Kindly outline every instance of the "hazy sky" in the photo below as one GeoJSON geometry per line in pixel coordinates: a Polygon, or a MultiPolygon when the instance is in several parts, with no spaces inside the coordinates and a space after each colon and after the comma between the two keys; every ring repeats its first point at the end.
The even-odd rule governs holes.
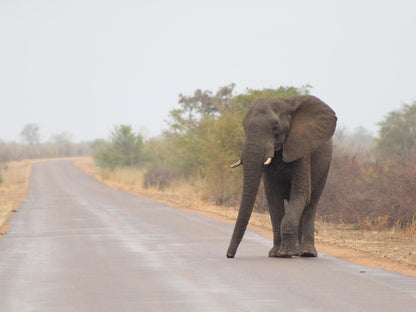
{"type": "Polygon", "coordinates": [[[416,99],[416,1],[412,0],[350,0],[346,1],[316,0],[212,0],[206,1],[130,0],[0,0],[0,138],[4,141],[20,141],[20,133],[26,123],[39,123],[42,142],[49,140],[54,133],[70,132],[74,141],[106,138],[113,125],[130,124],[136,130],[147,129],[147,136],[157,135],[165,128],[169,110],[177,105],[179,92],[189,96],[197,89],[217,91],[219,87],[234,82],[238,93],[248,88],[276,88],[282,85],[299,87],[306,84],[313,85],[312,92],[330,105],[337,112],[339,123],[351,129],[362,125],[376,134],[377,124],[388,112],[416,99]]]}

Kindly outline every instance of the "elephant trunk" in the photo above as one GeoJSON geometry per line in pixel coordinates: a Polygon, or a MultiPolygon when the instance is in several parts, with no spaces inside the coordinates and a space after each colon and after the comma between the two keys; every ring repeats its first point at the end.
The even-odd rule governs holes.
{"type": "Polygon", "coordinates": [[[264,157],[263,148],[256,147],[258,148],[251,148],[249,152],[245,149],[243,153],[244,177],[243,192],[239,211],[237,219],[230,244],[227,253],[227,258],[234,258],[238,247],[242,239],[248,224],[250,217],[252,213],[258,189],[262,175],[264,166],[264,157]]]}

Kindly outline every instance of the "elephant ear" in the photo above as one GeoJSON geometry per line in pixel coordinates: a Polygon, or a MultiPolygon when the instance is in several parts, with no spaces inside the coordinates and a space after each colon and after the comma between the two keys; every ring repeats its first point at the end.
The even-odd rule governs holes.
{"type": "Polygon", "coordinates": [[[333,134],[335,130],[337,118],[334,111],[327,105],[317,98],[312,96],[299,96],[297,97],[286,99],[290,106],[291,116],[291,126],[285,143],[283,146],[283,160],[286,162],[292,162],[308,154],[329,140],[333,134]]]}

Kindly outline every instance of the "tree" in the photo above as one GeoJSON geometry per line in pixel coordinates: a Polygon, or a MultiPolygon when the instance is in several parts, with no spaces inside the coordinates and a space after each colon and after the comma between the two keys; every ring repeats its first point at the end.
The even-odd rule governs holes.
{"type": "Polygon", "coordinates": [[[31,124],[26,124],[20,134],[24,142],[32,146],[38,145],[40,141],[39,128],[38,124],[33,123],[29,123],[31,124]]]}
{"type": "Polygon", "coordinates": [[[120,161],[119,165],[124,166],[134,166],[138,164],[140,157],[141,150],[143,143],[143,139],[142,135],[138,134],[134,134],[131,126],[125,125],[115,126],[115,127],[110,136],[112,144],[114,148],[118,153],[120,157],[120,161]]]}
{"type": "Polygon", "coordinates": [[[211,90],[200,91],[201,89],[196,90],[192,96],[185,96],[182,94],[179,95],[179,108],[173,110],[169,112],[170,119],[169,124],[173,132],[185,132],[196,125],[204,118],[208,116],[219,116],[224,109],[230,109],[230,104],[232,99],[232,95],[235,84],[232,83],[228,85],[220,88],[214,96],[211,90]]]}
{"type": "Polygon", "coordinates": [[[216,92],[196,90],[192,96],[185,96],[181,94],[179,98],[179,108],[172,110],[169,115],[170,130],[164,134],[164,138],[172,148],[170,148],[165,162],[176,168],[186,176],[202,178],[206,184],[204,197],[220,204],[228,204],[238,201],[240,191],[241,171],[232,171],[228,170],[230,164],[240,157],[244,139],[242,120],[250,103],[258,98],[277,97],[285,98],[296,95],[308,94],[309,85],[301,88],[289,87],[280,87],[276,89],[265,89],[259,90],[247,89],[245,93],[233,95],[234,84],[229,84],[216,92]]]}
{"type": "Polygon", "coordinates": [[[287,87],[283,86],[275,89],[269,88],[259,90],[255,89],[247,89],[246,92],[238,95],[233,98],[233,106],[235,111],[244,110],[244,111],[249,108],[250,103],[259,98],[274,98],[272,97],[287,98],[292,96],[301,95],[307,95],[312,86],[308,85],[305,85],[299,88],[291,86],[287,87]]]}
{"type": "Polygon", "coordinates": [[[55,134],[51,137],[51,139],[52,143],[57,144],[61,144],[70,143],[71,141],[71,134],[67,132],[61,132],[63,133],[55,134]]]}
{"type": "Polygon", "coordinates": [[[350,153],[351,154],[358,154],[362,156],[373,157],[373,153],[376,140],[370,131],[365,128],[361,126],[357,127],[351,132],[346,127],[341,125],[342,126],[337,127],[336,131],[333,137],[335,144],[337,150],[350,153]]]}
{"type": "Polygon", "coordinates": [[[384,157],[394,157],[405,158],[410,156],[416,152],[416,100],[411,104],[404,104],[401,109],[388,113],[384,120],[379,123],[380,128],[379,131],[379,137],[376,148],[378,155],[384,157]]]}
{"type": "Polygon", "coordinates": [[[95,141],[95,148],[93,152],[95,160],[99,166],[114,168],[120,166],[138,166],[142,156],[143,136],[140,134],[134,134],[131,126],[125,125],[120,125],[114,127],[110,134],[110,142],[95,141]]]}
{"type": "Polygon", "coordinates": [[[75,150],[75,146],[71,143],[71,134],[67,132],[63,132],[58,134],[54,134],[51,138],[51,142],[53,147],[54,148],[56,157],[58,157],[71,156],[76,154],[75,150]]]}

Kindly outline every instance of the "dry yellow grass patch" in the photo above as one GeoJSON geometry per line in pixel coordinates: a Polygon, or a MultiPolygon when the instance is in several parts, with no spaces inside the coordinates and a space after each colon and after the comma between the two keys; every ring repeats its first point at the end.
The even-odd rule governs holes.
{"type": "Polygon", "coordinates": [[[360,251],[364,251],[380,258],[398,261],[405,264],[412,265],[416,270],[416,240],[415,236],[402,231],[388,230],[360,230],[354,229],[351,225],[339,224],[331,224],[321,221],[317,221],[317,238],[320,242],[332,244],[341,247],[345,247],[360,251]]]}
{"type": "Polygon", "coordinates": [[[32,161],[15,161],[1,165],[0,171],[3,181],[0,185],[0,235],[3,235],[7,230],[7,220],[11,213],[16,210],[21,201],[25,200],[31,171],[32,161]]]}

